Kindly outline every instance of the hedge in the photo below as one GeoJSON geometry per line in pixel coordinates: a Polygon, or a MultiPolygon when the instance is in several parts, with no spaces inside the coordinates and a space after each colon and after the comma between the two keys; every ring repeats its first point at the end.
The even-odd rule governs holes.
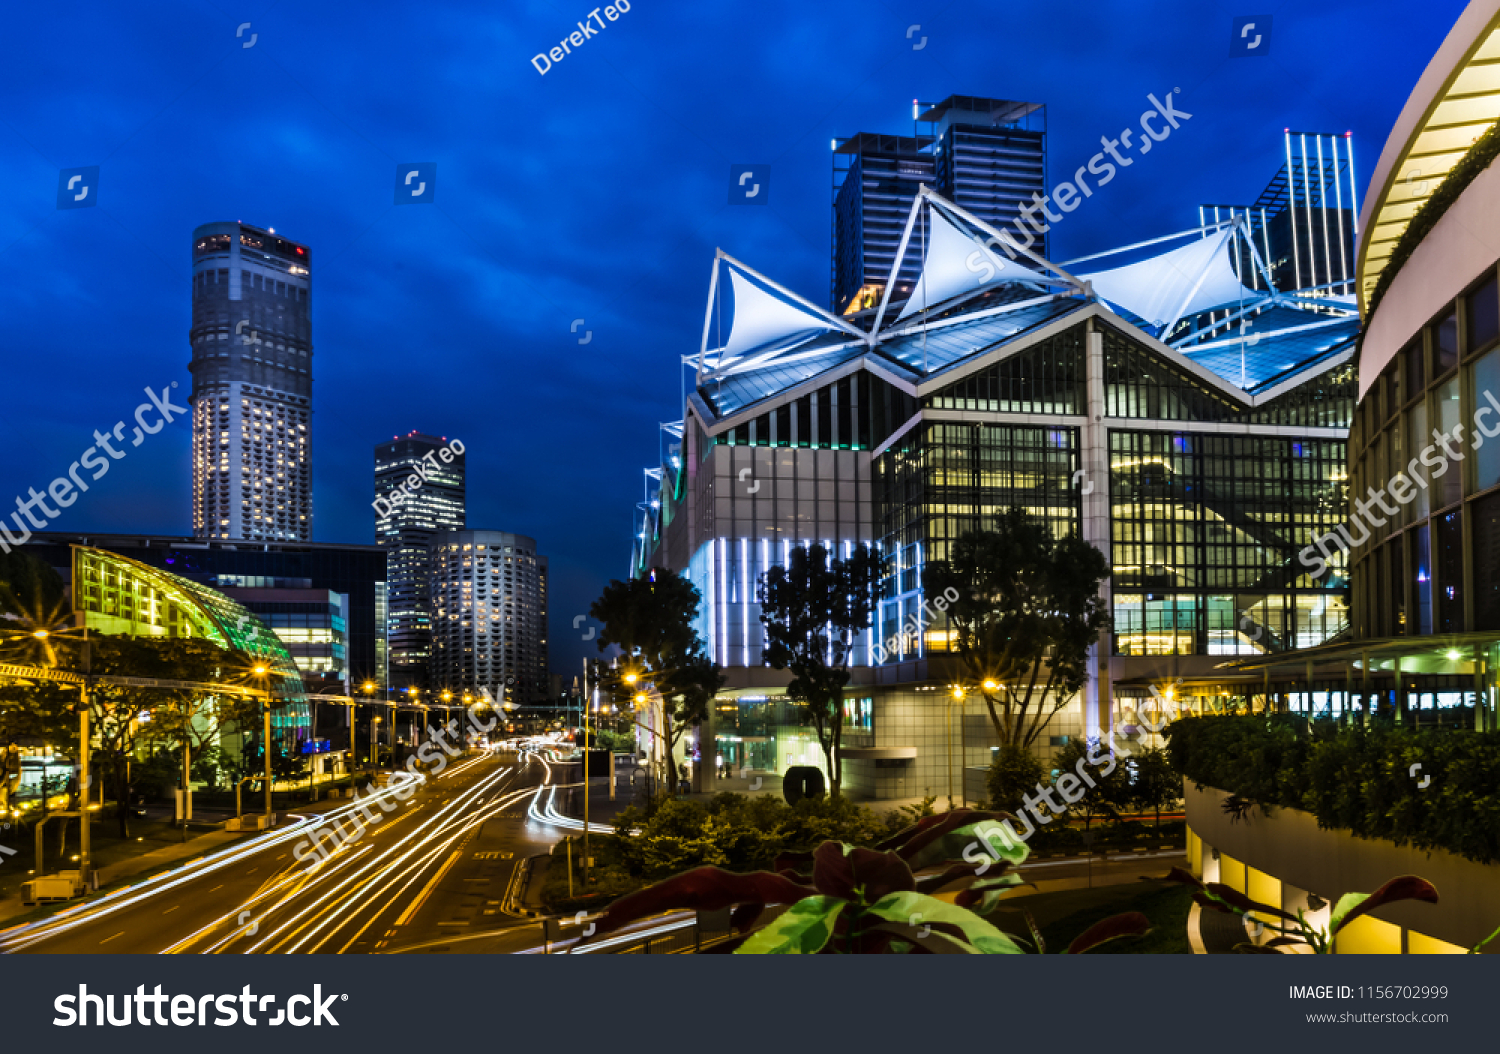
{"type": "Polygon", "coordinates": [[[1264,807],[1299,808],[1314,815],[1321,828],[1346,830],[1361,838],[1380,839],[1426,851],[1440,848],[1480,863],[1500,862],[1500,732],[1477,732],[1460,729],[1416,729],[1388,724],[1340,725],[1328,719],[1311,722],[1294,715],[1225,715],[1182,718],[1167,727],[1169,760],[1186,780],[1239,795],[1264,807]]]}

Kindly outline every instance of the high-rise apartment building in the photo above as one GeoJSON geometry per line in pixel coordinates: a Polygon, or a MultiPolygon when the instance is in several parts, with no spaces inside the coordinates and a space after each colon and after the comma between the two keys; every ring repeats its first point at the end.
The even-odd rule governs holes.
{"type": "Polygon", "coordinates": [[[388,551],[390,670],[391,682],[395,687],[426,686],[431,644],[429,589],[429,546],[436,533],[465,527],[465,460],[462,443],[415,432],[374,447],[376,542],[388,551]]]}
{"type": "MultiPolygon", "coordinates": [[[[831,281],[831,309],[844,314],[873,307],[892,271],[919,186],[928,186],[998,229],[1020,221],[1022,208],[1046,191],[1045,110],[1043,104],[953,95],[937,104],[914,103],[915,134],[908,136],[863,133],[834,143],[833,255],[831,281]]],[[[897,293],[905,297],[920,272],[922,253],[906,252],[897,275],[897,293]]],[[[1031,249],[1045,258],[1048,246],[1045,233],[1040,233],[1031,249]]],[[[911,237],[919,248],[925,232],[917,229],[911,237]]]]}
{"type": "Polygon", "coordinates": [[[547,636],[547,559],[539,555],[534,539],[516,534],[487,530],[460,530],[440,532],[431,543],[432,655],[428,670],[433,689],[488,689],[498,702],[503,692],[520,705],[541,702],[549,692],[547,636]]]}
{"type": "Polygon", "coordinates": [[[203,224],[193,234],[192,322],[190,327],[193,425],[193,528],[196,538],[307,542],[312,535],[310,256],[308,247],[241,222],[203,224]]]}

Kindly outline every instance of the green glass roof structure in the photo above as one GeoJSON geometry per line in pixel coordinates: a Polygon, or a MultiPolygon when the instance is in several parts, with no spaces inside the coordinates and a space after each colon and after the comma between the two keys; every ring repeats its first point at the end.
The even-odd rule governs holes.
{"type": "Polygon", "coordinates": [[[204,585],[113,552],[77,544],[73,548],[73,608],[84,616],[87,627],[101,633],[142,637],[205,638],[254,662],[264,662],[274,674],[271,691],[290,703],[306,703],[306,694],[298,669],[283,643],[258,617],[236,601],[204,585]]]}

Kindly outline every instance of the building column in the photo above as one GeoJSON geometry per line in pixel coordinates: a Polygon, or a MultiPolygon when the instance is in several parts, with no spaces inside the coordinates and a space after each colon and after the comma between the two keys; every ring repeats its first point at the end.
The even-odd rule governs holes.
{"type": "MultiPolygon", "coordinates": [[[[1073,483],[1081,493],[1081,526],[1083,539],[1098,548],[1111,561],[1111,512],[1108,434],[1104,422],[1106,411],[1103,335],[1090,318],[1086,335],[1086,380],[1087,402],[1080,440],[1080,470],[1084,474],[1073,483]]],[[[1087,666],[1087,678],[1082,695],[1084,739],[1107,737],[1112,723],[1112,691],[1110,669],[1112,642],[1110,630],[1102,631],[1087,666]]],[[[1107,610],[1112,611],[1112,582],[1107,578],[1101,586],[1101,596],[1107,610]]]]}
{"type": "Polygon", "coordinates": [[[715,782],[717,777],[716,754],[716,738],[714,728],[714,717],[717,698],[710,701],[707,713],[703,721],[695,726],[695,733],[699,749],[700,758],[693,771],[692,788],[695,793],[713,794],[716,790],[715,782]]]}

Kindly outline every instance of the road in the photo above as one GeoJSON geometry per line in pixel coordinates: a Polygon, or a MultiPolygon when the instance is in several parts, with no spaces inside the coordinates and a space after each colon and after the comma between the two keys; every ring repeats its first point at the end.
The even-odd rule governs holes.
{"type": "MultiPolygon", "coordinates": [[[[531,953],[569,951],[588,923],[570,918],[550,933],[516,906],[523,862],[583,825],[559,813],[561,769],[548,753],[485,751],[458,758],[421,785],[398,783],[375,789],[371,796],[314,813],[290,814],[274,830],[231,844],[178,867],[36,921],[0,931],[0,952],[64,954],[115,953],[331,953],[358,954],[531,953]]],[[[1153,854],[1094,860],[1039,861],[1021,870],[1041,890],[1132,880],[1144,870],[1163,871],[1173,862],[1153,854]]],[[[588,953],[639,951],[676,952],[694,948],[693,915],[674,912],[584,946],[588,953]]]]}
{"type": "Polygon", "coordinates": [[[485,752],[459,758],[416,790],[400,783],[375,790],[372,796],[316,813],[292,814],[274,830],[224,848],[175,869],[35,922],[0,931],[0,951],[42,953],[367,953],[384,951],[394,942],[406,944],[522,921],[506,910],[507,893],[515,893],[519,865],[529,856],[546,850],[565,830],[544,820],[541,810],[552,793],[553,767],[540,755],[485,752]]]}

